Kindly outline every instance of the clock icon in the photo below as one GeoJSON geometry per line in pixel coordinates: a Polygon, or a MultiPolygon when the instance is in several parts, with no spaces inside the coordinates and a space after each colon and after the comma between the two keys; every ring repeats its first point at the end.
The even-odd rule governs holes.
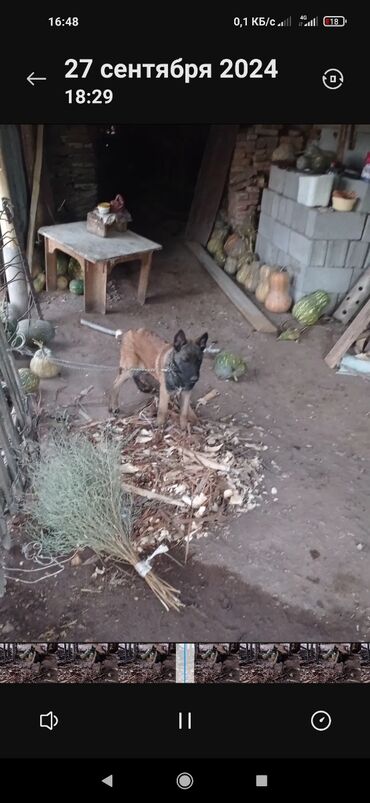
{"type": "Polygon", "coordinates": [[[311,717],[311,726],[317,731],[322,732],[327,730],[331,726],[332,722],[331,718],[328,712],[320,710],[313,713],[311,717]]]}

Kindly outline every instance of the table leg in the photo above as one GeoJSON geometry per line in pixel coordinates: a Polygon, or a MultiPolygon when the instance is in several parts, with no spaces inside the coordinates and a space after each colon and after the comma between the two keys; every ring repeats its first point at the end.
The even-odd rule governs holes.
{"type": "Polygon", "coordinates": [[[142,255],[141,262],[141,267],[139,279],[138,294],[138,300],[141,305],[145,304],[146,295],[151,267],[152,259],[152,252],[148,252],[142,255]]]}
{"type": "Polygon", "coordinates": [[[102,314],[106,314],[106,296],[107,274],[107,261],[90,262],[86,259],[84,263],[85,287],[85,312],[96,312],[102,314]]]}
{"type": "Polygon", "coordinates": [[[57,257],[55,249],[56,247],[55,243],[51,240],[45,236],[45,263],[46,283],[46,287],[47,291],[54,292],[57,288],[57,257]]]}

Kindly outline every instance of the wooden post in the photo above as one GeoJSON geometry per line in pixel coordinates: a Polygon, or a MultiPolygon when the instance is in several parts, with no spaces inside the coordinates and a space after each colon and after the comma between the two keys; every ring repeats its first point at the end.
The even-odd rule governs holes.
{"type": "Polygon", "coordinates": [[[142,256],[138,290],[138,300],[141,305],[144,305],[146,298],[146,294],[148,286],[151,267],[152,257],[152,252],[148,252],[142,256]]]}
{"type": "Polygon", "coordinates": [[[20,249],[13,221],[13,215],[7,206],[7,201],[11,201],[7,172],[2,149],[0,144],[0,230],[3,241],[3,255],[9,300],[16,307],[19,318],[23,317],[28,309],[28,289],[24,274],[20,249]]]}
{"type": "Polygon", "coordinates": [[[42,168],[43,152],[43,135],[44,125],[38,125],[37,130],[36,153],[33,173],[31,201],[30,210],[28,231],[27,240],[27,247],[26,251],[28,263],[32,273],[32,264],[34,247],[35,231],[36,217],[38,205],[40,189],[40,181],[42,168]]]}

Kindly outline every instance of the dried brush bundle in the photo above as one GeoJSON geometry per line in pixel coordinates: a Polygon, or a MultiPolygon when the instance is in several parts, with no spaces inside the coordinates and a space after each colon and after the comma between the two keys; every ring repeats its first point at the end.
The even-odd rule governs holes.
{"type": "Polygon", "coordinates": [[[78,434],[51,441],[43,448],[41,457],[34,470],[32,481],[32,497],[29,510],[33,524],[37,529],[38,537],[44,551],[51,555],[60,555],[88,547],[100,555],[108,556],[133,566],[168,611],[171,607],[177,610],[183,606],[178,597],[179,592],[156,575],[152,569],[150,562],[154,555],[144,561],[138,553],[133,540],[133,526],[135,518],[135,508],[131,496],[124,492],[122,485],[120,446],[103,438],[96,446],[84,435],[78,434]]]}

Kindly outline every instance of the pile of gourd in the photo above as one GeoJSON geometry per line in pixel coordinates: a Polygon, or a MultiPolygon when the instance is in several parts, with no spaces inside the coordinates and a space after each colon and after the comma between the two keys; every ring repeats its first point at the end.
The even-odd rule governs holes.
{"type": "MultiPolygon", "coordinates": [[[[265,264],[261,264],[251,247],[251,240],[235,232],[230,234],[226,223],[220,217],[216,223],[207,247],[218,265],[228,274],[235,277],[237,281],[248,291],[255,294],[257,301],[265,306],[268,311],[274,313],[286,313],[292,308],[293,300],[290,291],[290,277],[288,272],[285,268],[273,267],[265,264]]],[[[292,314],[295,319],[304,326],[311,326],[317,322],[330,302],[330,295],[322,290],[318,290],[301,299],[293,306],[292,314]]]]}
{"type": "MultiPolygon", "coordinates": [[[[83,271],[78,261],[61,252],[57,252],[57,290],[68,290],[73,294],[82,295],[84,292],[84,278],[83,271]]],[[[45,274],[41,262],[41,257],[36,253],[33,263],[32,272],[34,287],[37,293],[41,292],[45,289],[46,279],[45,274]]]]}
{"type": "MultiPolygon", "coordinates": [[[[270,280],[273,273],[282,273],[275,269],[266,265],[262,265],[252,248],[251,240],[235,232],[230,234],[226,223],[219,219],[216,223],[210,239],[207,245],[207,249],[212,255],[216,262],[227,274],[236,278],[237,282],[243,286],[249,293],[255,293],[257,300],[264,305],[270,292],[270,280]]],[[[292,302],[290,296],[285,293],[283,309],[274,309],[267,305],[267,309],[273,312],[278,311],[286,312],[290,309],[292,302]]],[[[285,271],[283,275],[276,277],[276,284],[289,286],[289,276],[285,271]]]]}
{"type": "Polygon", "coordinates": [[[61,290],[66,290],[68,286],[70,292],[81,296],[84,292],[84,275],[80,263],[72,257],[70,258],[65,254],[58,252],[57,257],[57,287],[61,290]]]}

